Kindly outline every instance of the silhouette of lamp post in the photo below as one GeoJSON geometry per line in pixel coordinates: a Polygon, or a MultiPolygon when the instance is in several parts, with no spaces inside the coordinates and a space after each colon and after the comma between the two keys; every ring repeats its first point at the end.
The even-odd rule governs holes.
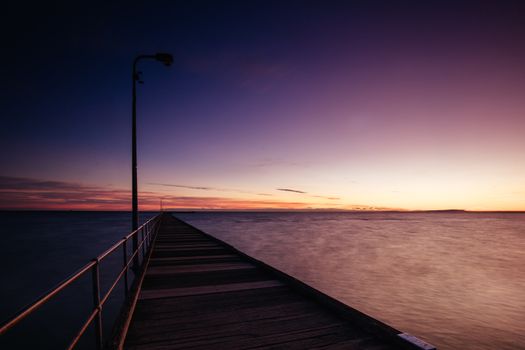
{"type": "MultiPolygon", "coordinates": [[[[166,53],[158,53],[151,55],[138,55],[133,61],[132,84],[132,232],[138,229],[138,200],[137,177],[137,152],[136,129],[136,82],[143,83],[140,78],[141,73],[136,70],[138,62],[144,59],[153,59],[163,63],[167,66],[171,65],[173,61],[173,55],[166,53]]],[[[132,243],[133,247],[133,251],[136,251],[138,247],[138,232],[133,237],[132,243]]],[[[138,254],[134,258],[133,268],[136,272],[138,269],[138,254]]]]}

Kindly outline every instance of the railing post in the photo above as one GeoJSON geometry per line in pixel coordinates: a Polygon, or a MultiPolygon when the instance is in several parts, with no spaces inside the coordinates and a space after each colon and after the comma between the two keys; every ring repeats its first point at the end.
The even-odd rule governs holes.
{"type": "Polygon", "coordinates": [[[95,317],[95,322],[94,327],[95,325],[96,343],[97,349],[101,350],[103,345],[102,332],[102,309],[100,305],[100,288],[99,265],[99,259],[94,259],[96,265],[93,265],[92,272],[93,299],[94,309],[99,311],[95,317]]]}
{"type": "Polygon", "coordinates": [[[145,253],[144,236],[144,231],[145,227],[142,227],[141,232],[142,251],[142,261],[144,262],[145,257],[145,253]]]}
{"type": "MultiPolygon", "coordinates": [[[[138,250],[138,234],[139,230],[137,229],[132,235],[131,240],[132,238],[132,257],[136,250],[137,252],[138,250]]],[[[132,270],[135,274],[136,276],[138,273],[140,264],[139,259],[139,255],[138,253],[133,257],[132,270]]]]}
{"type": "Polygon", "coordinates": [[[146,251],[149,251],[149,247],[151,242],[150,240],[151,236],[151,223],[148,222],[148,225],[146,227],[146,231],[147,237],[146,235],[146,240],[148,243],[148,245],[146,251]]]}
{"type": "Polygon", "coordinates": [[[145,239],[144,243],[146,252],[146,255],[149,250],[149,232],[147,228],[146,229],[145,239]]]}
{"type": "Polygon", "coordinates": [[[127,242],[126,237],[124,237],[123,248],[123,268],[125,269],[124,276],[124,288],[125,296],[127,299],[128,295],[128,273],[127,262],[128,264],[127,255],[127,242]]]}

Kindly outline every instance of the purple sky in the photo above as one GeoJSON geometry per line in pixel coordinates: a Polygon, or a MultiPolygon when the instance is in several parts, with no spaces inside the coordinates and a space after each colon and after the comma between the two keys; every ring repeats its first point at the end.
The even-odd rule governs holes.
{"type": "Polygon", "coordinates": [[[4,86],[7,90],[2,102],[0,208],[127,209],[130,183],[130,65],[135,54],[168,51],[175,55],[174,65],[167,69],[155,61],[141,63],[145,84],[139,86],[138,101],[139,141],[139,185],[142,208],[157,208],[161,197],[167,207],[202,208],[389,208],[416,209],[525,210],[525,47],[525,12],[520,2],[402,1],[332,1],[250,2],[155,2],[140,5],[90,4],[84,8],[71,5],[37,8],[10,7],[6,47],[16,48],[2,62],[4,86]]]}

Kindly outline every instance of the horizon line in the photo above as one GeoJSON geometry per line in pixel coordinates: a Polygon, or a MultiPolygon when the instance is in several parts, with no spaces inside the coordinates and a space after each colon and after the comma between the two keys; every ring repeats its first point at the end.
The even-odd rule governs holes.
{"type": "MultiPolygon", "coordinates": [[[[325,209],[314,208],[310,209],[292,209],[268,208],[252,209],[248,208],[242,209],[224,209],[202,208],[197,209],[193,208],[170,208],[162,210],[153,210],[151,209],[138,211],[143,213],[160,212],[189,213],[200,212],[313,212],[336,213],[344,213],[342,212],[355,213],[365,212],[372,213],[384,213],[388,212],[393,213],[427,213],[431,212],[438,213],[440,212],[445,213],[525,213],[525,210],[478,210],[456,209],[417,209],[413,210],[407,209],[337,209],[333,208],[325,209]]],[[[113,209],[46,209],[24,208],[0,208],[0,212],[120,212],[122,213],[127,212],[131,213],[131,210],[113,209]]]]}

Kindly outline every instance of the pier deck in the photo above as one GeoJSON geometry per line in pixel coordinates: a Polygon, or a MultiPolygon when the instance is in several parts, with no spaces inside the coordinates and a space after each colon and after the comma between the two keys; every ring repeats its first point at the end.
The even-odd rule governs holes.
{"type": "Polygon", "coordinates": [[[151,254],[124,343],[125,349],[243,349],[266,348],[305,349],[313,348],[332,349],[423,349],[402,340],[396,330],[350,308],[292,278],[246,255],[169,215],[165,214],[151,254]]]}

